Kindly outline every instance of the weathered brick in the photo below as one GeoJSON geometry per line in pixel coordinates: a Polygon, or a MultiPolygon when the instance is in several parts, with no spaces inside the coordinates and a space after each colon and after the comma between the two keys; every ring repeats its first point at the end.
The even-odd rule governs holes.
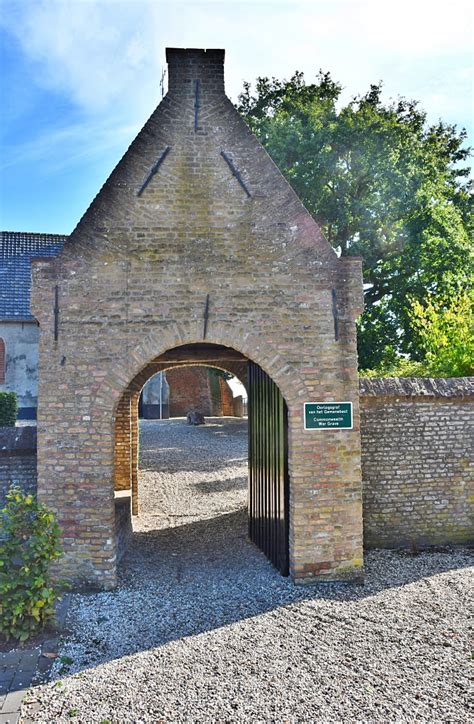
{"type": "Polygon", "coordinates": [[[169,52],[169,90],[68,239],[58,259],[33,263],[32,309],[41,324],[38,423],[38,490],[40,499],[56,510],[60,522],[75,520],[74,534],[65,541],[64,575],[101,580],[107,587],[115,582],[115,550],[104,542],[114,537],[114,475],[119,488],[126,489],[129,460],[133,510],[137,512],[136,467],[138,444],[136,404],[143,383],[160,369],[160,357],[168,350],[203,341],[203,316],[206,294],[211,295],[206,342],[232,348],[258,363],[277,384],[289,408],[289,436],[291,573],[295,578],[305,578],[305,567],[319,560],[322,541],[334,566],[323,574],[336,578],[359,574],[362,559],[361,476],[355,321],[362,308],[361,259],[339,259],[313,220],[223,92],[223,51],[175,51],[169,52]],[[303,430],[303,402],[317,400],[350,400],[354,406],[354,430],[315,432],[303,430]],[[168,145],[172,150],[141,195],[136,195],[152,167],[168,145]],[[325,482],[326,500],[314,498],[310,513],[299,507],[309,490],[317,490],[325,482]],[[252,194],[249,199],[221,155],[222,150],[230,156],[252,194]],[[197,132],[194,127],[194,82],[201,81],[201,107],[197,132]],[[54,342],[54,286],[59,285],[59,340],[54,342]],[[331,290],[336,289],[340,339],[335,340],[331,290]],[[318,506],[330,508],[328,530],[322,535],[318,506]],[[62,495],[65,484],[74,486],[76,495],[62,495]],[[94,491],[94,506],[83,516],[94,491]],[[129,439],[129,453],[122,444],[129,439]]]}

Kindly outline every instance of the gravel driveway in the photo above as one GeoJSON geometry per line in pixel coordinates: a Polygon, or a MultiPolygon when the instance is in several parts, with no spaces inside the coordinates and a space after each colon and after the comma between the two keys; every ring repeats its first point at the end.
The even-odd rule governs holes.
{"type": "Polygon", "coordinates": [[[387,551],[370,552],[366,558],[366,585],[361,587],[330,584],[299,588],[277,573],[258,550],[246,541],[246,429],[242,420],[215,420],[204,428],[189,428],[181,421],[142,423],[141,513],[133,546],[122,566],[120,587],[112,592],[74,597],[69,616],[70,635],[64,640],[51,682],[29,692],[22,714],[38,722],[287,722],[466,722],[473,719],[468,710],[468,611],[473,592],[472,557],[465,551],[407,556],[387,551]]]}

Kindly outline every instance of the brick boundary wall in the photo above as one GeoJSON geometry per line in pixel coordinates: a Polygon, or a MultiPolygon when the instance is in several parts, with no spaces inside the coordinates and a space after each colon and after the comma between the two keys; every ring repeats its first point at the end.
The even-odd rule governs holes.
{"type": "Polygon", "coordinates": [[[474,543],[474,378],[428,379],[364,379],[360,381],[360,400],[363,492],[364,546],[388,548],[411,546],[417,548],[450,544],[474,543]]]}
{"type": "Polygon", "coordinates": [[[37,468],[36,457],[37,447],[36,426],[23,426],[13,428],[5,427],[0,429],[0,509],[5,503],[5,496],[11,484],[15,483],[25,492],[36,494],[37,484],[37,468]]]}
{"type": "MultiPolygon", "coordinates": [[[[474,435],[474,378],[469,378],[445,379],[364,379],[360,381],[364,530],[364,542],[367,547],[393,547],[442,545],[452,543],[471,543],[474,539],[474,463],[473,459],[474,435]]],[[[0,506],[11,482],[16,482],[26,492],[36,492],[36,426],[0,428],[0,506]]],[[[131,536],[130,498],[119,494],[115,498],[117,550],[118,558],[123,554],[131,536]]],[[[129,488],[131,464],[129,444],[117,449],[116,490],[129,488]],[[121,479],[120,474],[121,467],[126,469],[121,479]]],[[[122,403],[128,414],[117,418],[117,425],[125,425],[127,438],[133,437],[133,458],[138,456],[137,418],[129,413],[131,401],[122,403]]],[[[136,491],[137,480],[134,475],[133,484],[136,491]]]]}

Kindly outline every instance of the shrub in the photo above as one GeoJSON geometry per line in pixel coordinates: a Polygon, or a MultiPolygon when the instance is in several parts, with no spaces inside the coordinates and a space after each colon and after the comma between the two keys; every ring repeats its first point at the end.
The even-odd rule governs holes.
{"type": "Polygon", "coordinates": [[[474,372],[474,289],[460,291],[450,296],[438,298],[433,295],[428,295],[423,305],[417,300],[413,301],[410,315],[411,321],[419,336],[426,351],[425,356],[426,365],[433,376],[471,376],[474,372]]]}
{"type": "Polygon", "coordinates": [[[60,530],[51,511],[43,505],[38,503],[31,494],[24,494],[19,488],[12,486],[6,496],[7,505],[0,512],[0,632],[7,640],[12,637],[24,641],[42,629],[46,623],[54,618],[55,612],[54,606],[56,593],[50,582],[49,566],[52,561],[60,556],[59,534],[60,530]]]}
{"type": "Polygon", "coordinates": [[[16,422],[18,409],[16,392],[0,392],[0,427],[14,427],[16,422]]]}
{"type": "Polygon", "coordinates": [[[432,295],[428,295],[424,304],[414,300],[409,314],[412,324],[418,335],[424,351],[424,359],[417,361],[404,358],[394,359],[392,363],[372,370],[360,370],[360,377],[454,377],[471,376],[474,372],[474,290],[464,290],[454,294],[449,298],[436,298],[432,295]]]}

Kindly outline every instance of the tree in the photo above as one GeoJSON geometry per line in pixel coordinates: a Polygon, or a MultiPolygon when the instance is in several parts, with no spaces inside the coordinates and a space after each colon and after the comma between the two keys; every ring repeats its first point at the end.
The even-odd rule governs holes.
{"type": "Polygon", "coordinates": [[[254,94],[249,83],[245,83],[238,105],[239,110],[322,228],[328,240],[340,254],[362,256],[364,260],[365,310],[359,323],[358,340],[360,366],[366,368],[387,365],[403,354],[417,360],[424,356],[421,337],[410,321],[409,297],[421,301],[429,293],[447,296],[460,285],[467,285],[472,272],[473,258],[469,235],[473,228],[472,196],[468,170],[461,166],[471,152],[464,145],[466,133],[442,122],[430,126],[416,102],[402,99],[384,105],[381,84],[371,86],[367,94],[339,108],[342,87],[326,73],[319,72],[316,83],[306,84],[303,74],[298,72],[288,82],[259,77],[254,94]]]}

